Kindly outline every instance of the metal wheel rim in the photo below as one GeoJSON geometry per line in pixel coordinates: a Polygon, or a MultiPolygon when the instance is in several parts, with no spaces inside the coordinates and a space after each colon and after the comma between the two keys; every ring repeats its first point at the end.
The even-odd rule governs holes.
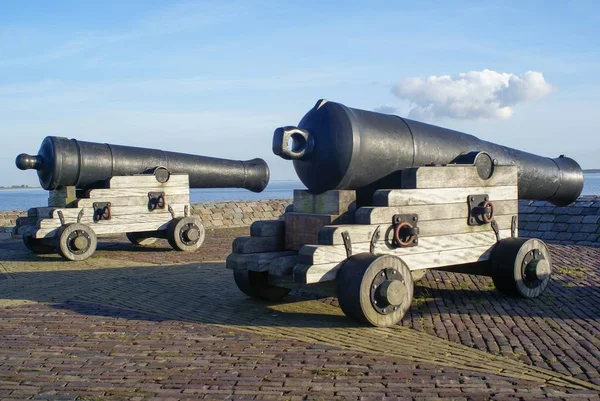
{"type": "Polygon", "coordinates": [[[370,297],[373,308],[379,313],[383,315],[391,314],[399,309],[400,305],[391,305],[384,302],[380,299],[378,292],[382,284],[386,281],[399,281],[403,284],[405,284],[404,278],[400,272],[393,268],[386,268],[381,271],[373,280],[370,286],[370,297]]]}
{"type": "Polygon", "coordinates": [[[82,230],[75,230],[69,234],[66,240],[66,245],[68,250],[75,255],[80,255],[86,253],[89,248],[91,243],[91,239],[89,234],[82,230]],[[83,249],[78,249],[74,246],[74,242],[78,237],[82,237],[86,238],[87,246],[83,249]]]}

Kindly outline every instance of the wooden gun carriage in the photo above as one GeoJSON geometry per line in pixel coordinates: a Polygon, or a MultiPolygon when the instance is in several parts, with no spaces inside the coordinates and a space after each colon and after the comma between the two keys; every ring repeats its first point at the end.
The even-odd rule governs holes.
{"type": "Polygon", "coordinates": [[[201,219],[192,215],[189,194],[189,180],[187,174],[170,174],[164,169],[158,169],[152,174],[112,177],[107,182],[106,188],[100,188],[80,191],[73,187],[61,188],[50,192],[48,207],[38,207],[29,209],[26,217],[19,218],[13,234],[22,236],[25,246],[36,254],[58,253],[67,260],[83,260],[91,256],[96,250],[97,237],[125,234],[133,244],[141,246],[151,245],[158,238],[166,238],[173,249],[184,251],[196,251],[204,241],[205,231],[201,219]]]}
{"type": "Polygon", "coordinates": [[[237,286],[249,296],[272,301],[282,298],[293,288],[334,283],[327,288],[338,296],[343,313],[356,320],[378,326],[389,326],[397,323],[409,308],[413,294],[413,283],[422,277],[428,268],[490,276],[500,292],[530,298],[540,295],[547,286],[551,272],[551,257],[544,243],[537,239],[518,238],[517,166],[495,166],[492,175],[486,179],[479,177],[476,165],[456,165],[421,167],[403,171],[403,188],[375,191],[372,206],[356,208],[356,193],[352,190],[330,190],[316,196],[304,190],[295,190],[293,204],[280,220],[255,222],[251,227],[250,236],[237,238],[233,244],[233,253],[227,258],[227,268],[233,269],[237,286]]]}

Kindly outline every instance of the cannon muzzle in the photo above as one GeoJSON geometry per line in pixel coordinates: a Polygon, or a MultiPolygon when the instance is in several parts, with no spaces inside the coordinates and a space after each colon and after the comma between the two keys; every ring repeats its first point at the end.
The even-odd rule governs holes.
{"type": "Polygon", "coordinates": [[[87,142],[59,137],[48,136],[44,139],[37,155],[20,154],[16,159],[16,166],[22,170],[33,169],[37,170],[41,186],[45,189],[50,190],[66,186],[74,186],[80,189],[86,189],[101,185],[108,179],[114,176],[122,176],[147,173],[158,167],[164,167],[171,173],[188,173],[190,188],[243,188],[259,193],[267,186],[269,179],[269,169],[265,161],[259,158],[246,161],[240,161],[193,155],[151,149],[87,142]]]}
{"type": "Polygon", "coordinates": [[[547,200],[557,205],[565,205],[577,200],[583,188],[583,173],[578,163],[568,157],[548,158],[483,141],[471,135],[391,115],[350,108],[338,103],[321,100],[302,119],[298,125],[279,128],[274,132],[273,151],[282,158],[292,160],[298,176],[310,191],[316,194],[335,189],[368,190],[401,188],[401,170],[433,164],[439,165],[460,162],[465,156],[486,151],[497,165],[518,165],[519,188],[519,199],[547,200]]]}

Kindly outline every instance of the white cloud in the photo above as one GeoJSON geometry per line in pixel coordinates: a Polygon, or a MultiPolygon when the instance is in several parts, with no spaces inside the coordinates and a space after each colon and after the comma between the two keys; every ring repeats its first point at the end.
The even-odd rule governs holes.
{"type": "Polygon", "coordinates": [[[383,105],[376,108],[372,110],[379,113],[388,114],[397,114],[397,108],[389,106],[383,105]]]}
{"type": "Polygon", "coordinates": [[[455,75],[431,76],[425,79],[418,77],[408,78],[397,84],[392,89],[392,94],[411,103],[409,117],[423,119],[446,117],[461,119],[485,119],[489,118],[510,119],[513,114],[513,108],[516,104],[537,100],[549,94],[553,89],[550,83],[546,81],[541,72],[529,71],[519,76],[512,73],[502,73],[485,69],[481,71],[472,71],[455,75]]]}

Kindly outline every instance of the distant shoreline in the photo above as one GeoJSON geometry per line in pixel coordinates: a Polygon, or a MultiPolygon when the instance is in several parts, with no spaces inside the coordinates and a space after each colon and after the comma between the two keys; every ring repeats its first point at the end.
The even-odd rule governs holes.
{"type": "Polygon", "coordinates": [[[23,186],[11,186],[7,187],[0,187],[0,190],[19,190],[36,189],[41,189],[41,187],[23,186]]]}
{"type": "MultiPolygon", "coordinates": [[[[16,185],[14,186],[10,186],[8,187],[4,186],[0,186],[0,191],[3,190],[23,190],[38,189],[42,189],[42,187],[38,186],[22,186],[16,185]]],[[[600,173],[600,169],[584,169],[583,172],[585,174],[598,174],[600,173]]],[[[290,179],[286,180],[273,180],[270,182],[292,182],[299,181],[296,179],[290,179]]],[[[231,188],[234,189],[236,188],[231,188]]]]}

